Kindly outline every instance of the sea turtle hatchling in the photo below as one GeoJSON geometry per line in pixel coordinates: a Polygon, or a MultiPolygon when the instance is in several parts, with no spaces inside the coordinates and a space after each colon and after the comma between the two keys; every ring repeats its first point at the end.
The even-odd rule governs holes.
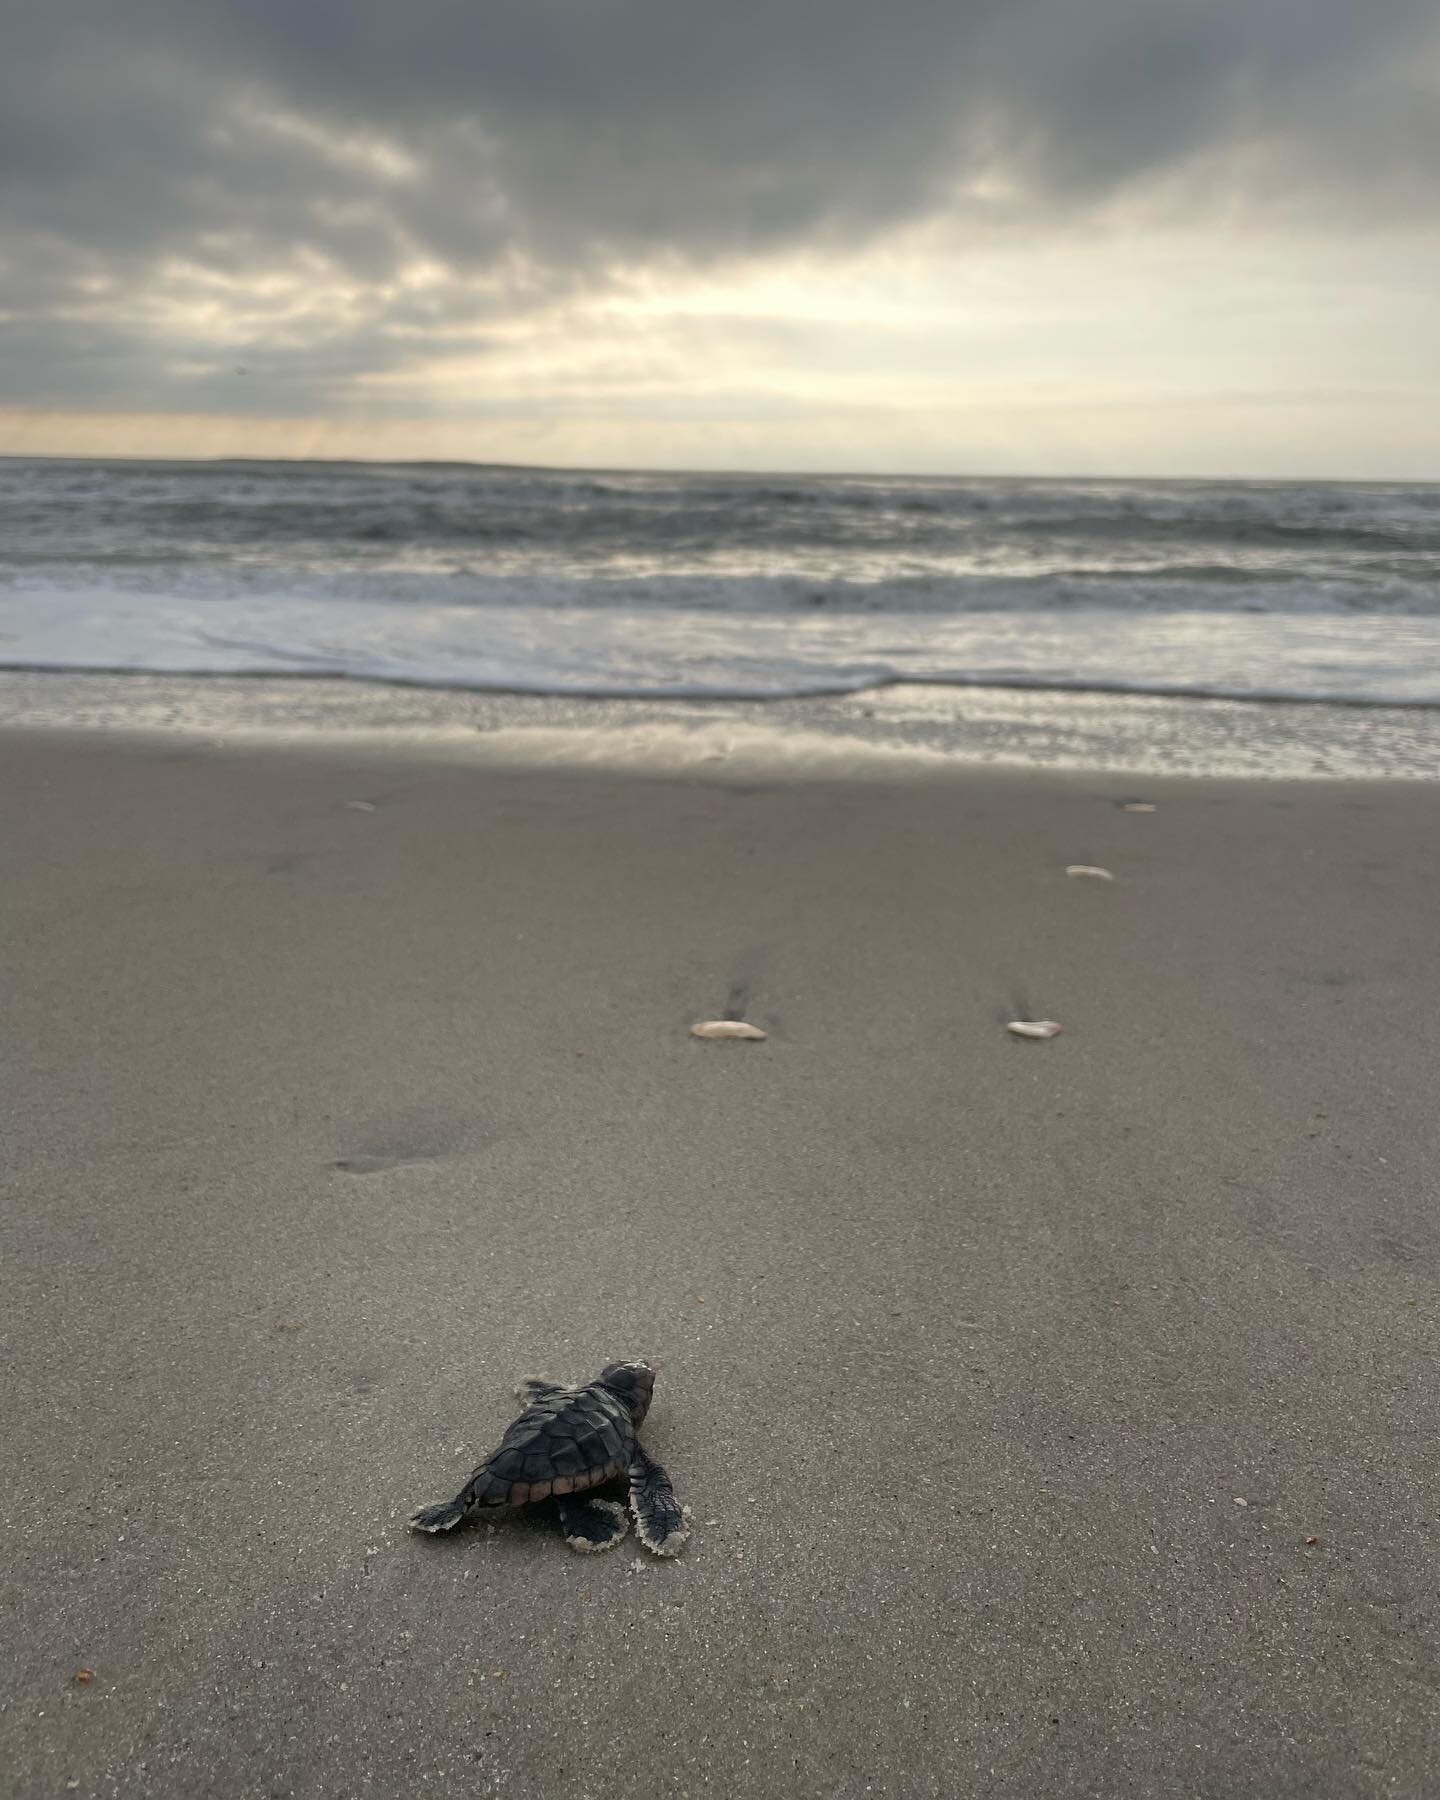
{"type": "Polygon", "coordinates": [[[608,1364],[596,1379],[581,1387],[565,1387],[544,1379],[527,1379],[515,1390],[525,1409],[506,1431],[498,1448],[472,1474],[453,1500],[419,1509],[409,1520],[410,1530],[431,1533],[448,1532],[473,1513],[556,1499],[567,1543],[578,1552],[600,1552],[621,1542],[631,1523],[625,1506],[590,1493],[609,1482],[628,1477],[629,1505],[640,1541],[657,1556],[678,1556],[688,1536],[689,1511],[679,1505],[667,1472],[640,1447],[636,1437],[651,1402],[656,1375],[645,1362],[608,1364]]]}

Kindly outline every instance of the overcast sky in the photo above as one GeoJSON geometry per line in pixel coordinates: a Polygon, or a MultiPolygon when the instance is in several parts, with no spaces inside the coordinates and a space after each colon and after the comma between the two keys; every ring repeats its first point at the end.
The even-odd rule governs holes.
{"type": "Polygon", "coordinates": [[[1440,476],[1440,13],[1426,0],[497,0],[7,0],[0,71],[0,450],[421,456],[619,465],[1109,473],[1440,476]]]}

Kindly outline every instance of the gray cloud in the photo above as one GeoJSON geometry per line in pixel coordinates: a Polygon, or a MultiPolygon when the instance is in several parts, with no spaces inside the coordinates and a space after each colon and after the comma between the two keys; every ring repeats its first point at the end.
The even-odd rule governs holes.
{"type": "Polygon", "coordinates": [[[0,83],[0,391],[7,399],[243,406],[223,368],[256,360],[267,406],[333,404],[353,375],[397,369],[463,327],[602,285],[617,267],[855,244],[913,219],[950,215],[959,234],[1072,219],[1185,173],[1187,204],[1235,206],[1254,192],[1269,208],[1423,215],[1440,188],[1434,13],[1422,0],[1052,0],[838,0],[530,0],[502,7],[472,0],[64,0],[12,10],[0,83]],[[254,340],[206,327],[201,288],[286,272],[318,297],[308,314],[289,297],[252,303],[254,340]],[[162,294],[197,297],[183,327],[150,315],[162,294]],[[440,272],[428,295],[399,285],[401,271],[423,258],[440,272]]]}

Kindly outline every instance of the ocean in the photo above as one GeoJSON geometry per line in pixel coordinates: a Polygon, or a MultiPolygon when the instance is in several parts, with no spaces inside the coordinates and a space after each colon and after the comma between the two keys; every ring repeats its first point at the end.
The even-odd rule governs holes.
{"type": "Polygon", "coordinates": [[[485,465],[0,460],[0,665],[13,669],[136,671],[193,675],[306,675],[538,695],[727,700],[845,694],[903,684],[1440,707],[1440,486],[1376,482],[1355,484],[829,477],[553,471],[485,465]]]}

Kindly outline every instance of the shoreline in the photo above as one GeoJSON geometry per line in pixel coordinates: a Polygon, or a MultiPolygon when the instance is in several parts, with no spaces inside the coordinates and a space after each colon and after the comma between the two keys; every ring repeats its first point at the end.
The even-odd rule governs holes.
{"type": "Polygon", "coordinates": [[[585,767],[655,773],[784,772],[796,777],[924,779],[984,767],[1226,779],[1431,781],[1440,778],[1440,709],[1278,700],[1236,700],[1070,690],[896,684],[830,697],[741,701],[579,698],[432,687],[323,676],[177,676],[0,670],[0,730],[194,741],[348,748],[449,757],[492,766],[585,767]]]}

